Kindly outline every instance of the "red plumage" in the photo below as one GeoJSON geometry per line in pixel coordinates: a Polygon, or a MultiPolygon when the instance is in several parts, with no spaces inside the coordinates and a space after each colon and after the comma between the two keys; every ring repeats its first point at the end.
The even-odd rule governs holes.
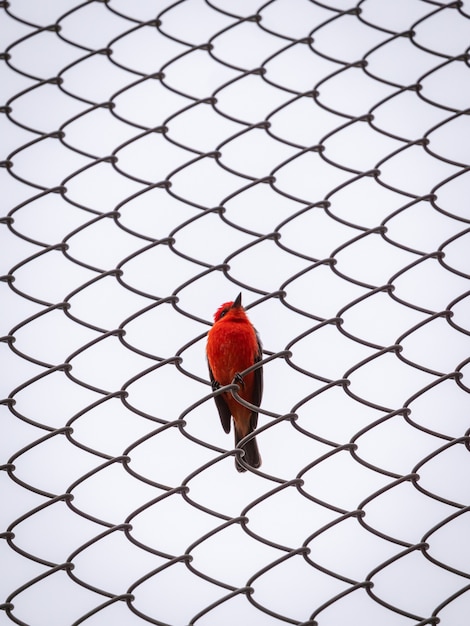
{"type": "MultiPolygon", "coordinates": [[[[262,347],[258,334],[248,318],[241,303],[241,293],[234,302],[227,302],[220,306],[214,316],[214,324],[209,332],[206,349],[211,381],[214,389],[233,383],[238,374],[262,359],[262,347]]],[[[228,433],[231,427],[231,417],[233,417],[236,447],[241,439],[253,431],[257,427],[258,413],[238,403],[229,391],[214,397],[224,431],[228,433]]],[[[263,388],[263,379],[262,366],[245,376],[239,381],[235,380],[239,385],[238,395],[251,404],[260,406],[263,388]]],[[[256,469],[262,464],[255,437],[240,447],[246,452],[243,458],[245,463],[256,469]]],[[[246,471],[244,467],[236,459],[236,466],[239,471],[246,471]]]]}

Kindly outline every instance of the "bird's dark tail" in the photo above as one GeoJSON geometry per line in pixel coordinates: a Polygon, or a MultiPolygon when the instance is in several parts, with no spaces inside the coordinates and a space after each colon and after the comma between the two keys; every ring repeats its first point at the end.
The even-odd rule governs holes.
{"type": "MultiPolygon", "coordinates": [[[[243,462],[250,466],[254,468],[260,467],[261,463],[261,459],[257,443],[255,438],[250,440],[242,446],[238,446],[239,442],[243,438],[237,431],[235,428],[235,446],[240,447],[244,450],[245,454],[243,457],[243,462]]],[[[240,472],[246,471],[246,469],[238,460],[237,456],[235,460],[236,469],[240,472]]]]}

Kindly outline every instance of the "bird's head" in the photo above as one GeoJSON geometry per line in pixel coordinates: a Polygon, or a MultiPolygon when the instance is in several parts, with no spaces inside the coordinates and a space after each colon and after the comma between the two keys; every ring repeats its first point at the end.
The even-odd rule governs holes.
{"type": "Polygon", "coordinates": [[[223,319],[228,319],[232,320],[239,319],[246,319],[246,315],[243,307],[241,303],[242,295],[241,292],[233,302],[227,302],[223,304],[219,307],[214,315],[214,323],[215,323],[223,319]]]}

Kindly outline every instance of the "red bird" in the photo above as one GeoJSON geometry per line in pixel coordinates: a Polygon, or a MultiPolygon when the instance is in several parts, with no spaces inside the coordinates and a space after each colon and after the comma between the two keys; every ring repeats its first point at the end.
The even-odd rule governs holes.
{"type": "MultiPolygon", "coordinates": [[[[221,305],[214,315],[214,323],[208,334],[206,350],[212,387],[214,391],[222,386],[228,385],[235,381],[239,386],[238,395],[251,404],[260,406],[263,388],[263,379],[262,366],[241,378],[239,374],[262,359],[262,347],[258,334],[249,320],[241,303],[241,292],[234,302],[228,302],[221,305]]],[[[249,409],[237,402],[229,391],[214,397],[222,425],[226,433],[230,432],[232,415],[234,420],[235,445],[237,446],[240,440],[257,428],[258,412],[249,409]]],[[[262,464],[255,437],[241,447],[246,454],[242,457],[244,462],[254,468],[258,468],[262,464]]],[[[247,470],[236,458],[236,469],[241,472],[247,470]]]]}

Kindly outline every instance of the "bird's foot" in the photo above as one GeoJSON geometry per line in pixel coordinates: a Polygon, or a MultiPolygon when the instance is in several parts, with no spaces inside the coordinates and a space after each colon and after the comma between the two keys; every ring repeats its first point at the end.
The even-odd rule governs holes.
{"type": "Polygon", "coordinates": [[[234,382],[239,385],[239,386],[244,387],[244,383],[245,384],[242,376],[238,373],[234,376],[234,382]]]}

